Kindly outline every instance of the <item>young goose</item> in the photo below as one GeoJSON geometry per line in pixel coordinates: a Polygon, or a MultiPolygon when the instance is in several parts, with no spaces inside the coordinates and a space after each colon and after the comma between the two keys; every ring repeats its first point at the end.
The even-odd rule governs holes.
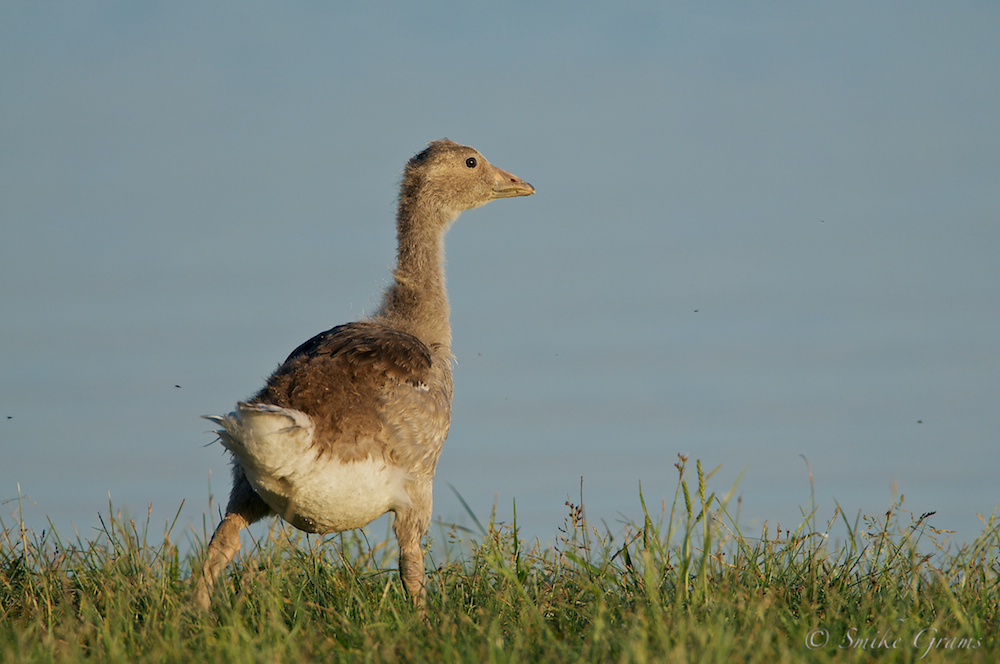
{"type": "Polygon", "coordinates": [[[362,527],[388,511],[395,512],[394,529],[399,547],[399,571],[406,591],[418,606],[423,606],[425,591],[421,540],[432,515],[432,478],[450,423],[452,392],[449,309],[443,266],[443,238],[449,226],[462,212],[501,198],[532,195],[533,186],[489,163],[477,150],[446,140],[435,141],[406,163],[399,196],[397,215],[398,253],[394,279],[376,313],[366,320],[345,324],[319,334],[295,349],[256,395],[225,416],[207,417],[221,427],[216,434],[233,456],[233,484],[225,516],[212,537],[196,593],[197,604],[208,607],[215,579],[240,548],[239,530],[273,513],[305,532],[329,533],[362,527]]]}

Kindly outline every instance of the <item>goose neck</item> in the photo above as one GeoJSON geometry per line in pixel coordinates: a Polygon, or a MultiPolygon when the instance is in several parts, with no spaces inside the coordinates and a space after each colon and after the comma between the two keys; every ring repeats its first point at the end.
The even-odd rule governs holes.
{"type": "Polygon", "coordinates": [[[393,282],[387,292],[378,318],[384,319],[390,325],[413,334],[429,345],[441,347],[449,353],[451,337],[449,319],[450,314],[444,275],[444,234],[451,221],[444,214],[432,215],[425,214],[420,218],[401,206],[397,227],[398,243],[397,264],[393,274],[393,282]]]}

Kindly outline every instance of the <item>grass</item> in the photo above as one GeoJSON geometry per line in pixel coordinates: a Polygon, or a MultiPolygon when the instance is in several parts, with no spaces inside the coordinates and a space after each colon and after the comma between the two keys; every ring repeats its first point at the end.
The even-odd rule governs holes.
{"type": "Polygon", "coordinates": [[[750,536],[741,532],[724,498],[710,492],[700,462],[693,477],[682,456],[674,502],[651,515],[640,493],[644,522],[603,534],[587,523],[582,505],[572,504],[555,546],[522,540],[516,525],[490,522],[471,535],[442,525],[443,560],[429,559],[428,627],[407,602],[394,569],[392,539],[370,544],[360,532],[315,539],[278,526],[227,569],[208,615],[189,607],[193,572],[205,547],[202,537],[189,555],[181,556],[168,528],[160,541],[149,543],[149,525],[110,515],[96,540],[65,543],[52,531],[40,535],[4,526],[0,538],[0,661],[257,662],[285,661],[448,662],[759,662],[848,661],[999,662],[998,621],[999,526],[991,517],[974,543],[957,546],[897,502],[883,515],[848,520],[837,505],[832,520],[819,526],[811,500],[798,529],[750,536]],[[846,527],[844,543],[830,547],[830,528],[846,527]]]}

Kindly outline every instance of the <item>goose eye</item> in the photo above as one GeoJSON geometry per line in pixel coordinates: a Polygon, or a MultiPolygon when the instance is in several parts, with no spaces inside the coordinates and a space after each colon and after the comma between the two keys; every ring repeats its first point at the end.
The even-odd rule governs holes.
{"type": "Polygon", "coordinates": [[[469,168],[475,168],[477,165],[477,161],[475,158],[469,157],[465,162],[466,166],[469,168]]]}

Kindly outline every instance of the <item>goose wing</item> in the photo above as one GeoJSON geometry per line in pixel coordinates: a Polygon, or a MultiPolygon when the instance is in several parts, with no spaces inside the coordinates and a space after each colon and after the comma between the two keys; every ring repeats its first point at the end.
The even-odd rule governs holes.
{"type": "Polygon", "coordinates": [[[297,347],[288,357],[283,366],[319,358],[341,359],[356,367],[370,367],[374,370],[387,373],[399,380],[419,381],[431,367],[432,362],[430,349],[416,336],[381,325],[368,322],[356,322],[338,326],[317,335],[297,347]]]}
{"type": "Polygon", "coordinates": [[[301,411],[310,417],[315,428],[313,443],[320,453],[331,453],[346,462],[379,457],[417,472],[432,472],[448,429],[452,386],[450,368],[434,362],[432,350],[416,336],[372,322],[358,322],[339,326],[315,336],[295,349],[270,378],[264,388],[250,401],[276,405],[301,411]]]}

